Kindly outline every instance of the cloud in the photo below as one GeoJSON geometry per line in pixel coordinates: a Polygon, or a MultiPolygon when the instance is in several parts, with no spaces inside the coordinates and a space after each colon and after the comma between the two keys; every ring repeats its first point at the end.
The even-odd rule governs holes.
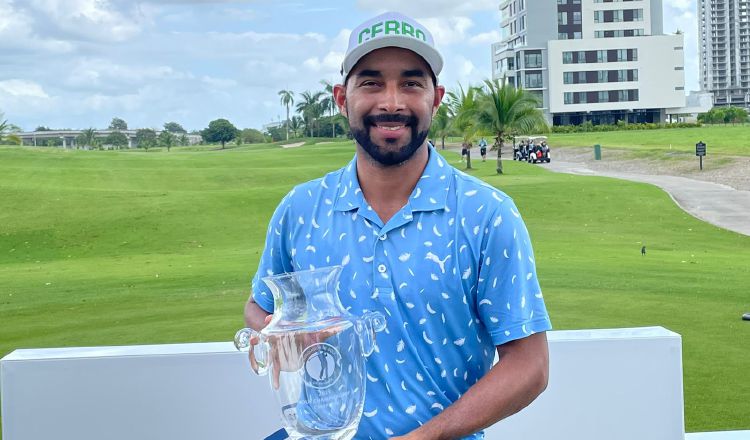
{"type": "Polygon", "coordinates": [[[180,72],[168,65],[143,65],[119,64],[106,59],[78,58],[73,65],[67,69],[65,84],[75,87],[94,88],[99,89],[129,87],[147,82],[163,80],[174,80],[192,78],[192,74],[180,72]]]}
{"type": "Polygon", "coordinates": [[[142,2],[146,3],[169,4],[178,5],[207,4],[224,4],[253,3],[257,3],[257,1],[251,0],[141,0],[142,2]]]}
{"type": "Polygon", "coordinates": [[[415,0],[407,2],[400,0],[358,0],[357,5],[359,8],[380,13],[387,11],[399,11],[415,18],[422,22],[420,19],[443,17],[450,17],[458,15],[462,15],[478,11],[488,11],[497,10],[498,4],[498,0],[475,0],[467,1],[445,0],[415,0]]]}
{"type": "Polygon", "coordinates": [[[328,52],[322,59],[318,57],[313,57],[306,59],[303,63],[304,66],[315,72],[335,73],[340,72],[345,53],[341,52],[328,52]]]}
{"type": "Polygon", "coordinates": [[[696,10],[696,5],[695,0],[664,0],[664,7],[671,7],[683,11],[692,10],[696,10]]]}
{"type": "Polygon", "coordinates": [[[31,14],[23,10],[6,0],[0,0],[0,48],[7,50],[24,52],[25,53],[39,51],[62,53],[67,53],[73,50],[73,45],[68,42],[57,39],[44,38],[32,32],[35,21],[31,14]]]}
{"type": "Polygon", "coordinates": [[[274,87],[281,83],[287,82],[297,76],[299,69],[293,65],[282,61],[278,61],[271,59],[258,59],[247,61],[244,66],[244,70],[246,74],[242,80],[245,85],[249,85],[263,87],[274,87]]]}
{"type": "Polygon", "coordinates": [[[49,96],[40,85],[31,81],[20,79],[12,79],[8,80],[0,81],[0,91],[5,93],[14,97],[49,98],[49,96]]]}
{"type": "Polygon", "coordinates": [[[326,41],[325,35],[318,33],[309,33],[301,34],[289,33],[261,32],[250,31],[241,33],[221,32],[210,32],[206,35],[216,42],[234,42],[257,43],[271,43],[278,44],[281,42],[299,42],[308,41],[320,43],[326,41]]]}
{"type": "Polygon", "coordinates": [[[428,28],[432,34],[438,47],[465,42],[467,38],[467,32],[474,26],[474,22],[470,18],[461,16],[447,16],[449,17],[430,18],[424,19],[420,21],[424,26],[428,28]]]}
{"type": "Polygon", "coordinates": [[[476,45],[486,45],[488,46],[492,44],[500,41],[501,36],[499,31],[494,30],[489,32],[481,33],[470,38],[469,40],[469,44],[476,45]]]}
{"type": "Polygon", "coordinates": [[[105,0],[30,0],[25,10],[34,12],[35,31],[41,35],[63,36],[73,36],[91,41],[109,41],[118,42],[127,40],[140,33],[141,29],[139,22],[139,9],[131,7],[123,10],[118,9],[117,5],[105,0]]]}
{"type": "Polygon", "coordinates": [[[216,78],[207,76],[201,78],[202,82],[213,88],[224,89],[230,89],[238,86],[240,84],[236,80],[224,78],[216,78]]]}

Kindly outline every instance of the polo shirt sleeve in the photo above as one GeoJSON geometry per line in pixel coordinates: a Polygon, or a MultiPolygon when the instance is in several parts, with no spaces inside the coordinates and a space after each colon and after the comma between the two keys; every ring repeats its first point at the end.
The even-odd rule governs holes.
{"type": "Polygon", "coordinates": [[[273,313],[274,307],[273,296],[267,285],[261,280],[264,277],[293,271],[288,243],[289,243],[291,226],[289,220],[291,212],[291,200],[295,190],[285,196],[277,207],[269,222],[264,249],[260,259],[258,268],[252,280],[252,292],[253,298],[258,305],[269,313],[273,313]]]}
{"type": "Polygon", "coordinates": [[[480,318],[490,334],[495,345],[501,345],[510,341],[523,338],[535,333],[550,330],[551,325],[542,295],[537,276],[533,251],[528,231],[512,199],[506,197],[502,202],[498,203],[490,219],[486,236],[483,246],[482,260],[480,264],[476,305],[480,318]]]}

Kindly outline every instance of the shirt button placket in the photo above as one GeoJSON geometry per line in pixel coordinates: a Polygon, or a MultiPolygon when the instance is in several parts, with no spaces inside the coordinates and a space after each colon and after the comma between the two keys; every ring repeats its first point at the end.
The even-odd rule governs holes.
{"type": "Polygon", "coordinates": [[[380,233],[374,243],[373,249],[375,257],[373,261],[375,271],[374,278],[374,287],[381,289],[390,289],[392,288],[390,280],[390,268],[386,259],[384,249],[387,238],[387,233],[380,233]]]}

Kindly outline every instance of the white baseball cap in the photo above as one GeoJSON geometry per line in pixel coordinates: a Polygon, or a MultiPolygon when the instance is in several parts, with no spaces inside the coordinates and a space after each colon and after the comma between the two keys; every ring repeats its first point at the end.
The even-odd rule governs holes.
{"type": "Polygon", "coordinates": [[[432,69],[433,74],[437,77],[443,68],[443,58],[435,47],[433,38],[429,30],[415,20],[397,12],[387,12],[366,21],[353,30],[350,36],[348,48],[342,66],[341,74],[345,79],[360,59],[373,50],[388,47],[397,47],[410,50],[421,56],[432,69]]]}

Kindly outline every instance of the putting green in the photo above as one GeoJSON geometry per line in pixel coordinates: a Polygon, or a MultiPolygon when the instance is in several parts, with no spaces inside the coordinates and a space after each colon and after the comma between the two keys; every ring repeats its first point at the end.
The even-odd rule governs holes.
{"type": "MultiPolygon", "coordinates": [[[[229,340],[242,323],[242,309],[263,243],[266,224],[277,202],[292,186],[346,164],[353,152],[349,142],[285,149],[274,146],[256,146],[217,151],[205,147],[164,151],[65,151],[57,149],[0,148],[0,321],[2,325],[0,357],[16,348],[193,342],[229,340]]],[[[527,221],[535,247],[539,274],[555,329],[662,325],[683,335],[686,417],[687,431],[750,429],[747,371],[750,360],[750,323],[739,318],[750,309],[749,280],[750,238],[704,224],[678,209],[664,192],[651,186],[601,178],[555,174],[525,163],[507,162],[505,176],[494,175],[494,161],[483,163],[475,157],[473,174],[504,190],[515,199],[527,221]],[[640,252],[643,243],[648,248],[645,257],[640,252]]],[[[448,161],[458,166],[458,154],[447,152],[448,161]]]]}

